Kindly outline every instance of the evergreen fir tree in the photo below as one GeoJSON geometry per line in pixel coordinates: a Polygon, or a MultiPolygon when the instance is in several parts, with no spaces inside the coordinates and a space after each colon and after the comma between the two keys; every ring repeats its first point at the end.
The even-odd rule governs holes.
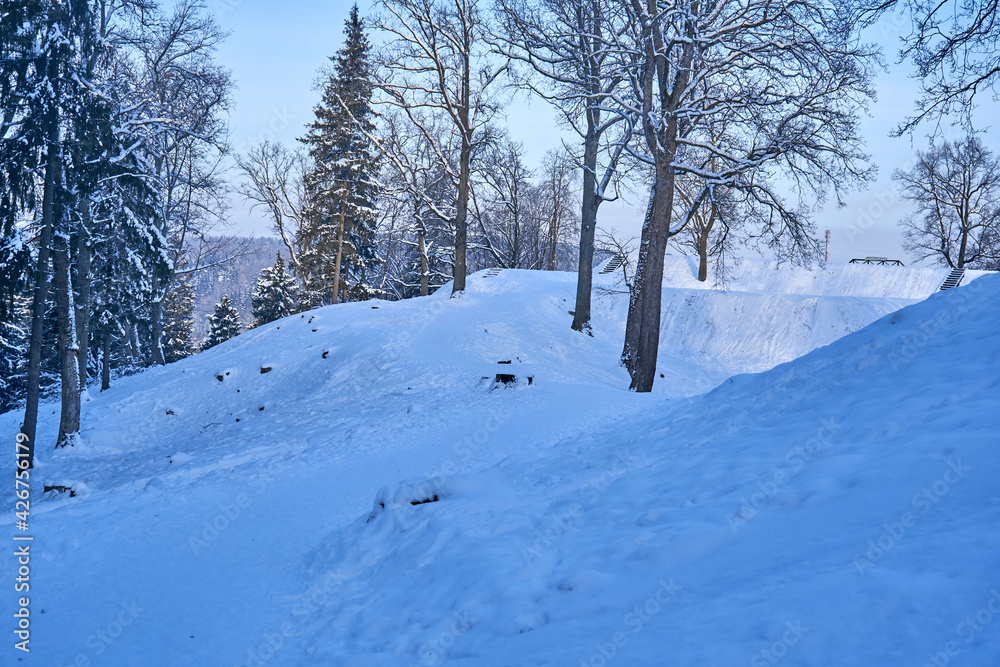
{"type": "Polygon", "coordinates": [[[45,9],[40,3],[27,0],[9,0],[0,11],[0,319],[10,322],[15,298],[30,277],[32,257],[26,236],[19,225],[23,211],[35,208],[39,200],[36,175],[43,162],[44,131],[39,120],[41,113],[36,104],[30,104],[24,91],[33,89],[43,78],[37,70],[33,57],[37,58],[34,31],[26,28],[41,24],[45,9]]]}
{"type": "Polygon", "coordinates": [[[162,345],[165,363],[172,363],[192,355],[194,351],[193,339],[195,295],[194,288],[185,274],[177,275],[176,284],[165,294],[162,304],[163,330],[163,341],[162,345]]]}
{"type": "Polygon", "coordinates": [[[298,301],[298,292],[294,279],[285,272],[283,260],[279,252],[274,266],[263,269],[251,297],[252,313],[255,319],[253,326],[259,326],[287,316],[296,312],[298,301]]]}
{"type": "MultiPolygon", "coordinates": [[[[93,199],[90,239],[92,251],[91,346],[103,356],[106,341],[109,349],[116,350],[127,343],[128,333],[138,323],[148,320],[149,307],[156,294],[155,284],[163,284],[167,279],[171,268],[166,242],[158,229],[157,192],[142,175],[148,169],[137,156],[133,155],[122,161],[114,178],[109,178],[93,199]]],[[[110,362],[117,373],[133,370],[136,361],[131,355],[115,354],[110,362]]]]}
{"type": "Polygon", "coordinates": [[[324,301],[337,303],[343,291],[356,298],[366,298],[372,291],[366,283],[378,262],[375,246],[375,205],[379,190],[377,182],[378,162],[365,135],[374,132],[373,122],[370,48],[356,4],[345,24],[345,44],[331,59],[335,66],[325,85],[322,100],[315,110],[316,117],[303,141],[308,145],[313,167],[306,177],[307,211],[297,239],[306,290],[322,293],[324,301]]]}
{"type": "Polygon", "coordinates": [[[43,334],[46,328],[46,297],[51,294],[55,303],[61,391],[61,414],[57,441],[60,447],[74,442],[80,426],[80,383],[79,364],[87,341],[79,341],[75,322],[74,255],[84,222],[79,212],[101,177],[98,156],[110,154],[103,142],[109,131],[106,99],[87,69],[102,59],[107,45],[97,37],[94,2],[39,2],[35,0],[9,0],[0,15],[0,255],[0,312],[24,278],[24,242],[9,231],[22,218],[38,220],[33,304],[29,338],[29,355],[25,415],[22,425],[29,465],[33,456],[43,370],[43,334]]]}
{"type": "Polygon", "coordinates": [[[209,333],[201,348],[204,351],[220,344],[238,335],[241,329],[238,313],[232,304],[227,294],[216,307],[214,313],[209,318],[210,329],[209,333]]]}
{"type": "Polygon", "coordinates": [[[17,408],[24,398],[26,387],[28,337],[27,329],[30,318],[27,299],[15,298],[14,307],[9,310],[8,319],[0,319],[0,414],[17,408]]]}

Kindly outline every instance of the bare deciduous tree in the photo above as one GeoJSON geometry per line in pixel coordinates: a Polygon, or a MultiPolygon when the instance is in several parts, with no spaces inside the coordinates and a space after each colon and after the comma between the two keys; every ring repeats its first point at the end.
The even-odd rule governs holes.
{"type": "Polygon", "coordinates": [[[249,150],[245,156],[236,156],[235,160],[246,179],[237,191],[248,201],[252,203],[251,209],[261,206],[267,210],[274,224],[274,229],[285,246],[296,272],[301,276],[301,267],[298,261],[294,240],[302,223],[305,207],[303,176],[305,169],[305,156],[300,152],[291,151],[280,144],[265,141],[249,150]]]}
{"type": "Polygon", "coordinates": [[[383,286],[393,285],[392,292],[402,297],[410,295],[409,289],[419,285],[419,296],[427,296],[432,288],[441,284],[453,275],[455,230],[450,212],[454,210],[455,192],[454,183],[448,170],[442,166],[442,160],[455,162],[455,142],[445,123],[425,111],[414,110],[407,114],[397,111],[384,114],[379,134],[369,136],[383,158],[382,185],[386,192],[383,202],[381,225],[387,242],[382,255],[385,260],[383,286]],[[416,262],[410,262],[411,251],[417,252],[416,262]],[[398,243],[392,244],[392,233],[398,234],[398,243]],[[410,122],[411,116],[419,119],[417,123],[410,122]]]}
{"type": "Polygon", "coordinates": [[[647,158],[653,170],[653,187],[641,239],[635,289],[631,301],[622,359],[632,376],[632,390],[651,391],[658,352],[664,253],[668,239],[681,231],[686,220],[674,225],[676,174],[691,173],[704,183],[691,208],[697,208],[721,186],[740,192],[752,207],[768,211],[764,230],[770,245],[781,253],[796,256],[819,252],[801,205],[788,204],[772,178],[778,172],[791,181],[801,200],[869,177],[857,132],[857,112],[870,97],[870,51],[854,44],[843,16],[829,7],[792,1],[757,0],[716,2],[633,0],[627,4],[628,24],[620,31],[622,52],[630,53],[635,63],[632,85],[647,158]],[[725,132],[718,133],[719,119],[725,119],[725,132]]]}
{"type": "Polygon", "coordinates": [[[575,188],[578,181],[575,160],[563,146],[562,148],[548,151],[543,160],[539,172],[541,179],[538,187],[546,229],[546,269],[550,271],[558,270],[561,250],[572,245],[571,235],[575,235],[580,225],[579,211],[574,209],[572,202],[578,194],[575,188]]]}
{"type": "MultiPolygon", "coordinates": [[[[150,135],[145,148],[154,169],[160,189],[160,218],[163,222],[162,234],[169,242],[174,266],[186,265],[189,272],[200,270],[207,263],[219,261],[207,237],[220,220],[226,205],[226,185],[221,175],[222,156],[226,153],[227,122],[225,117],[233,85],[229,72],[214,61],[214,52],[226,36],[199,0],[180,0],[168,14],[157,11],[145,16],[134,43],[141,62],[136,83],[137,97],[142,100],[150,135]]],[[[161,299],[168,285],[156,284],[158,294],[150,309],[152,363],[163,365],[161,299]]]]}
{"type": "Polygon", "coordinates": [[[900,124],[896,131],[897,136],[912,131],[924,120],[939,119],[950,115],[970,126],[976,97],[983,93],[995,92],[1000,79],[1000,20],[997,0],[877,0],[873,2],[856,0],[854,8],[861,25],[869,25],[888,13],[903,11],[909,13],[914,30],[902,36],[901,60],[910,59],[915,67],[914,77],[921,81],[921,91],[914,114],[900,124]]]}
{"type": "Polygon", "coordinates": [[[447,211],[439,209],[435,213],[451,222],[455,232],[453,278],[453,293],[464,292],[467,272],[468,220],[473,150],[477,132],[489,121],[496,109],[492,95],[494,84],[504,69],[490,58],[483,38],[488,31],[479,0],[381,0],[382,16],[375,26],[382,31],[385,42],[377,59],[379,65],[375,85],[382,95],[375,102],[401,110],[410,123],[417,127],[431,147],[441,169],[449,177],[456,192],[453,209],[447,211]],[[457,162],[453,160],[448,146],[441,144],[442,134],[431,131],[425,111],[448,120],[452,134],[457,138],[457,162]]]}
{"type": "Polygon", "coordinates": [[[673,237],[673,242],[681,248],[692,250],[699,259],[698,281],[704,282],[708,279],[709,257],[716,259],[716,272],[717,280],[724,276],[726,261],[731,253],[731,242],[735,236],[731,225],[735,218],[735,212],[731,196],[718,192],[713,193],[706,197],[699,198],[699,185],[691,179],[678,178],[677,187],[677,198],[674,215],[679,219],[687,221],[683,232],[673,237]],[[700,204],[695,202],[701,198],[700,204]]]}
{"type": "Polygon", "coordinates": [[[987,149],[977,137],[969,136],[955,143],[945,142],[918,154],[915,167],[907,171],[897,170],[892,177],[900,183],[902,197],[915,204],[917,211],[901,220],[905,237],[904,248],[920,259],[934,259],[953,268],[972,266],[993,267],[1000,258],[1000,159],[987,149]]]}
{"type": "Polygon", "coordinates": [[[481,183],[474,191],[474,216],[479,225],[480,241],[477,245],[486,251],[498,267],[538,269],[541,263],[539,236],[539,221],[529,200],[534,188],[531,180],[532,174],[523,161],[524,149],[522,144],[501,137],[483,148],[477,173],[481,183]]]}
{"type": "Polygon", "coordinates": [[[614,187],[619,163],[631,135],[634,117],[624,114],[618,98],[625,80],[619,56],[621,52],[609,34],[622,24],[614,20],[622,4],[598,0],[500,0],[497,6],[502,33],[498,40],[498,50],[513,61],[521,63],[527,71],[519,82],[558,108],[566,122],[581,138],[583,143],[583,177],[577,294],[572,328],[579,331],[589,331],[594,240],[598,210],[602,203],[616,198],[608,193],[614,187]]]}

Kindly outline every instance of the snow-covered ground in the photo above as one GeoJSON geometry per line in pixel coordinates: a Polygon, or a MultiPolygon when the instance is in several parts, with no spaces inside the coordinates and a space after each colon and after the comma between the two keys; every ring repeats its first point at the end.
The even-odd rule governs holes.
{"type": "MultiPolygon", "coordinates": [[[[813,272],[746,260],[724,292],[696,282],[686,258],[668,258],[659,382],[653,395],[632,395],[617,363],[627,305],[612,276],[600,278],[592,338],[570,331],[573,275],[517,271],[472,277],[464,297],[340,305],[273,323],[188,360],[121,381],[85,405],[81,447],[40,454],[32,484],[73,486],[78,496],[37,495],[32,506],[32,654],[2,648],[3,664],[72,665],[851,665],[999,665],[1000,553],[997,437],[1000,424],[1000,276],[984,277],[950,292],[934,293],[946,270],[831,265],[813,272]],[[490,390],[496,372],[533,377],[533,385],[490,390]]],[[[0,555],[4,609],[13,609],[14,549],[0,555]]],[[[54,441],[58,415],[50,404],[38,429],[42,442],[54,441]]],[[[20,414],[0,415],[0,436],[13,443],[20,414]]],[[[12,448],[5,448],[0,464],[13,468],[12,448]]],[[[12,489],[3,488],[3,507],[13,508],[12,489]]],[[[0,520],[14,533],[10,510],[0,520]]]]}

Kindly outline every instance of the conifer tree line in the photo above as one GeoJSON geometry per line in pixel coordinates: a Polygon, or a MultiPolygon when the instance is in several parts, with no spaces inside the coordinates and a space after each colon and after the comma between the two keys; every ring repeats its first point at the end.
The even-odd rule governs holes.
{"type": "Polygon", "coordinates": [[[5,0],[0,15],[0,375],[0,411],[23,404],[25,412],[22,430],[33,455],[39,400],[57,391],[62,405],[57,446],[73,445],[79,431],[81,395],[88,387],[106,389],[116,375],[182,358],[193,352],[191,334],[193,299],[189,276],[209,263],[221,260],[201,240],[224,213],[224,184],[218,164],[225,151],[226,115],[232,88],[229,74],[212,60],[215,49],[224,36],[199,0],[160,4],[152,0],[5,0]]]}
{"type": "Polygon", "coordinates": [[[229,299],[228,295],[224,295],[222,299],[216,306],[214,312],[210,318],[210,328],[208,336],[202,345],[202,350],[207,350],[235,337],[240,333],[242,327],[239,321],[239,314],[229,299]]]}

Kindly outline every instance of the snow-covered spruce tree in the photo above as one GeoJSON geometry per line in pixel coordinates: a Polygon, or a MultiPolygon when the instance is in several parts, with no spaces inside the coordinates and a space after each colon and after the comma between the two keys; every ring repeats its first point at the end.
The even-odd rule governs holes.
{"type": "Polygon", "coordinates": [[[8,319],[0,319],[0,414],[18,407],[23,399],[26,386],[27,356],[28,346],[27,325],[30,319],[27,300],[15,297],[13,307],[9,309],[8,319]]]}
{"type": "Polygon", "coordinates": [[[29,109],[25,94],[27,87],[36,76],[30,58],[33,35],[21,27],[37,22],[38,3],[22,2],[5,2],[0,15],[0,321],[10,322],[13,316],[14,300],[26,283],[30,273],[32,256],[28,241],[23,231],[23,211],[35,207],[36,195],[34,171],[39,166],[38,129],[31,133],[34,143],[28,141],[24,128],[19,127],[29,109]]]}
{"type": "Polygon", "coordinates": [[[174,283],[167,291],[161,305],[163,320],[163,351],[165,363],[171,363],[186,358],[194,353],[193,337],[195,294],[194,288],[187,274],[179,274],[175,276],[174,283]]]}
{"type": "MultiPolygon", "coordinates": [[[[38,224],[25,414],[22,427],[31,460],[34,451],[41,372],[42,350],[50,272],[56,309],[62,392],[62,407],[57,444],[71,443],[79,429],[80,400],[77,332],[74,319],[71,240],[78,231],[77,205],[93,173],[88,158],[100,150],[90,152],[90,140],[97,135],[100,95],[88,77],[88,64],[99,58],[104,43],[96,38],[91,3],[12,1],[4,4],[2,15],[4,37],[0,65],[0,104],[4,126],[0,135],[0,170],[3,174],[3,205],[11,207],[5,216],[19,216],[30,210],[38,224]]],[[[5,249],[3,261],[8,265],[10,252],[5,249]]]]}
{"type": "Polygon", "coordinates": [[[0,12],[0,215],[3,219],[0,223],[0,304],[9,323],[16,289],[31,272],[30,260],[34,259],[33,285],[34,291],[28,335],[28,365],[25,389],[26,406],[22,430],[26,445],[29,465],[33,462],[42,366],[42,340],[49,282],[53,207],[58,159],[54,159],[60,150],[58,133],[59,111],[50,94],[28,95],[32,89],[44,86],[47,76],[56,74],[60,61],[51,54],[51,42],[44,39],[48,18],[43,3],[26,0],[6,2],[0,12]],[[34,258],[30,256],[25,234],[20,233],[19,226],[26,214],[32,215],[40,202],[44,204],[41,222],[37,235],[37,251],[34,258]],[[44,174],[43,196],[39,198],[36,177],[40,172],[44,174]]]}
{"type": "MultiPolygon", "coordinates": [[[[113,351],[124,349],[138,323],[146,321],[156,292],[153,285],[165,283],[171,268],[165,240],[161,234],[162,219],[154,165],[148,158],[148,146],[156,142],[157,129],[163,121],[154,113],[147,96],[141,93],[134,41],[124,37],[141,28],[142,18],[127,11],[104,16],[100,22],[98,40],[107,46],[100,58],[88,61],[88,80],[99,93],[98,102],[88,108],[91,124],[81,124],[73,169],[90,177],[80,184],[77,205],[78,231],[74,239],[75,263],[73,278],[76,301],[75,323],[81,343],[78,358],[81,387],[86,379],[89,359],[101,361],[102,390],[109,387],[113,351]]],[[[114,361],[118,372],[135,368],[138,359],[130,355],[117,354],[114,361]]],[[[141,0],[126,0],[125,7],[141,0]]]]}
{"type": "Polygon", "coordinates": [[[238,313],[232,304],[227,294],[216,306],[214,312],[209,319],[210,330],[208,335],[201,347],[203,351],[218,345],[238,335],[242,329],[238,313]]]}
{"type": "Polygon", "coordinates": [[[93,200],[90,242],[92,259],[91,264],[90,334],[91,346],[101,358],[102,390],[109,387],[112,365],[120,372],[143,364],[138,355],[119,355],[113,359],[111,352],[136,342],[134,338],[137,325],[145,325],[156,290],[154,285],[166,283],[171,268],[166,242],[159,232],[157,190],[150,185],[150,168],[140,154],[134,153],[117,164],[112,178],[107,179],[93,200]]]}
{"type": "Polygon", "coordinates": [[[367,137],[374,129],[371,106],[372,92],[370,54],[371,49],[355,4],[345,25],[345,43],[332,59],[333,69],[324,86],[322,100],[315,110],[316,117],[302,141],[308,146],[313,165],[306,177],[307,211],[298,235],[299,257],[306,289],[328,295],[324,301],[337,304],[346,291],[352,298],[366,298],[371,291],[368,282],[378,262],[375,251],[375,205],[379,189],[377,183],[378,164],[367,137]]]}
{"type": "Polygon", "coordinates": [[[299,301],[298,289],[293,278],[286,273],[282,256],[278,252],[274,266],[263,269],[251,297],[252,313],[254,317],[254,328],[287,316],[296,312],[299,301]]]}

